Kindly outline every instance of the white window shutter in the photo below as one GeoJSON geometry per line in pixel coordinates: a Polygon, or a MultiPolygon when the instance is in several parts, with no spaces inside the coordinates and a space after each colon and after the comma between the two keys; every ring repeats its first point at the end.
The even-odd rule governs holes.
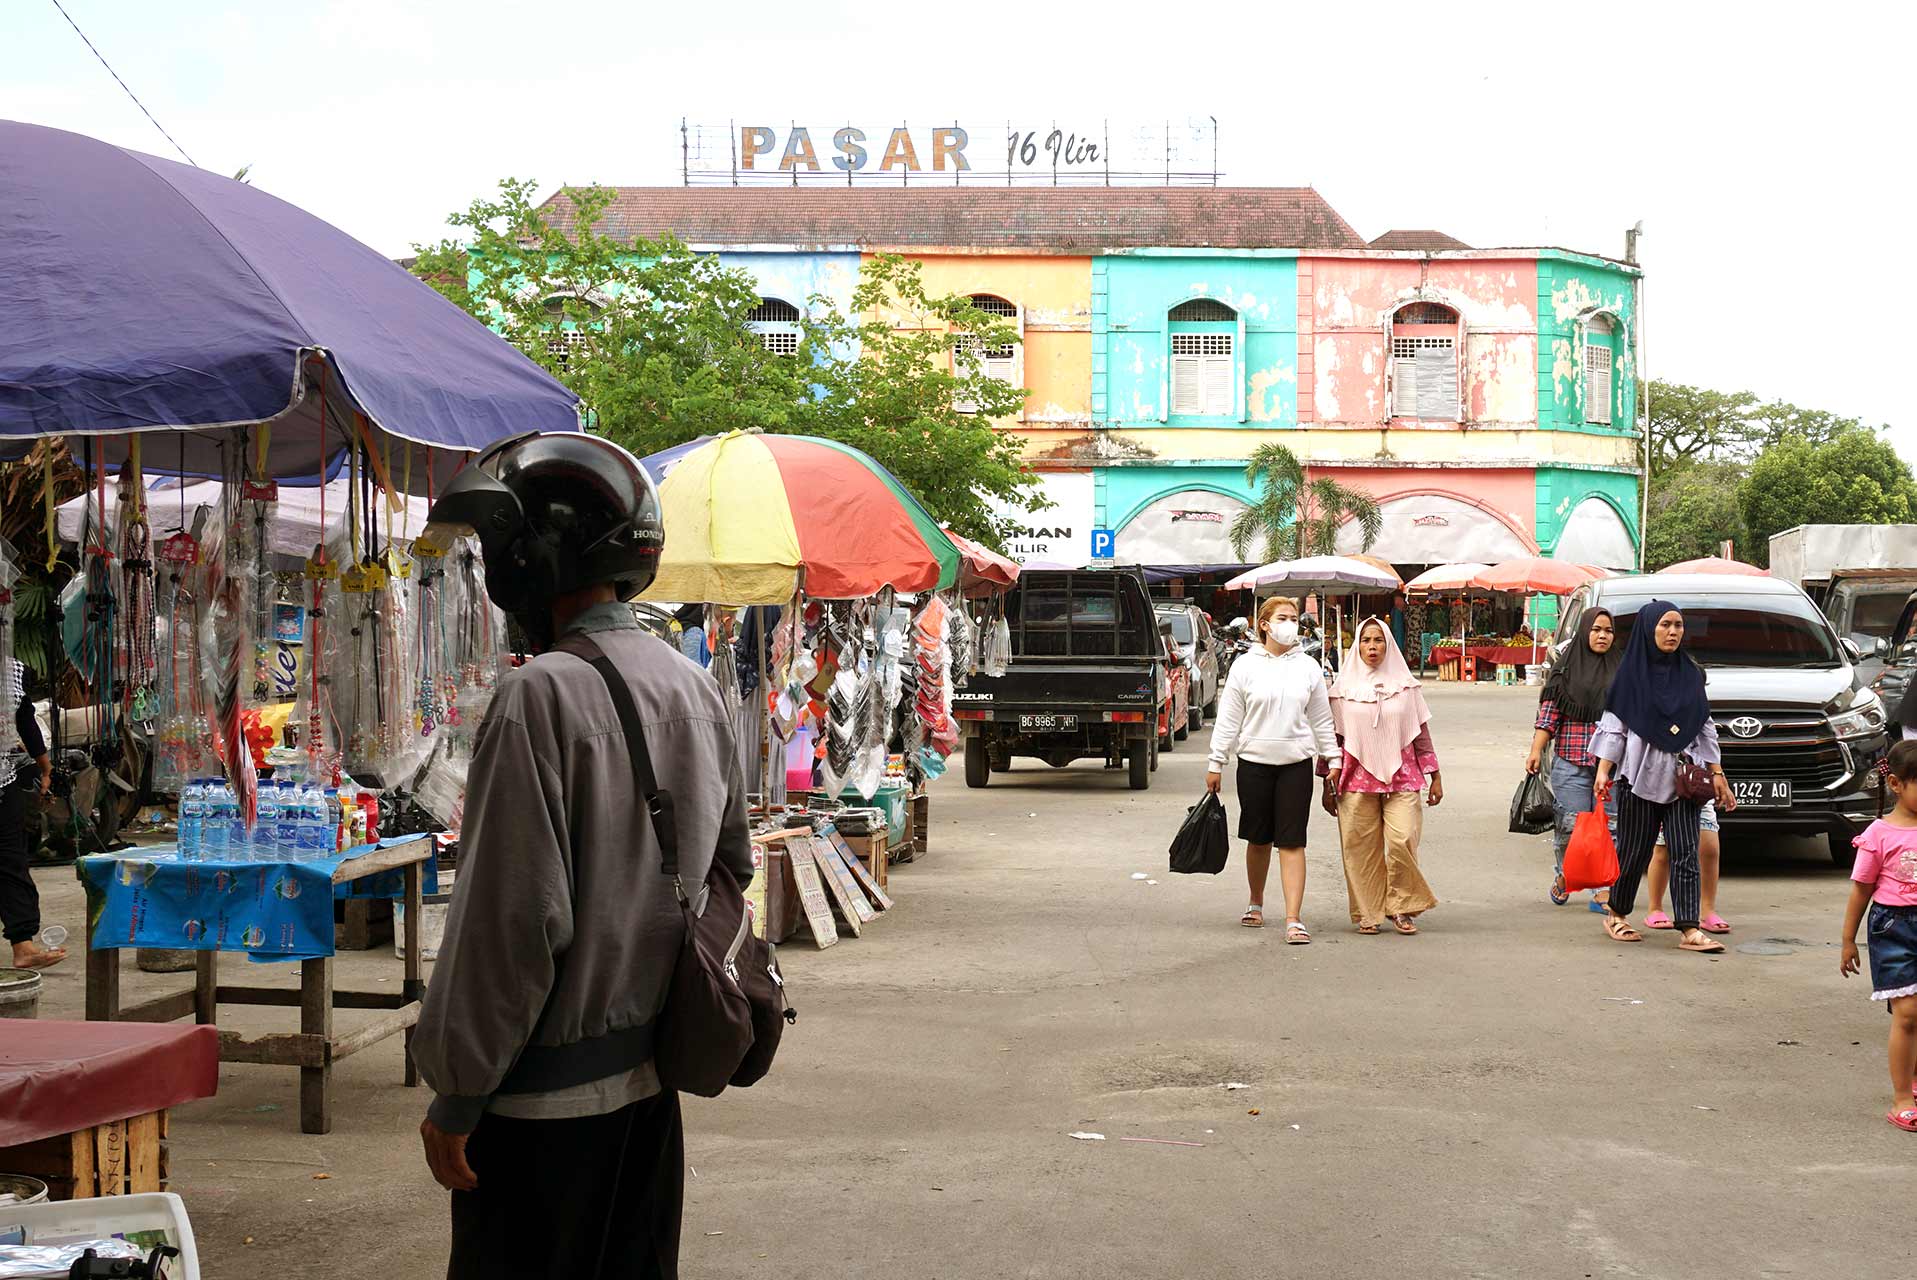
{"type": "Polygon", "coordinates": [[[1208,415],[1234,415],[1236,411],[1235,398],[1234,355],[1219,355],[1203,356],[1204,406],[1202,412],[1208,415]]]}
{"type": "Polygon", "coordinates": [[[1587,336],[1585,351],[1585,395],[1584,418],[1589,423],[1608,425],[1612,422],[1612,353],[1610,349],[1593,341],[1587,336]]]}
{"type": "Polygon", "coordinates": [[[1417,417],[1419,409],[1418,362],[1415,353],[1410,355],[1398,355],[1394,357],[1392,368],[1392,415],[1398,417],[1417,417]]]}
{"type": "Polygon", "coordinates": [[[1202,377],[1203,357],[1192,355],[1172,355],[1171,360],[1171,413],[1177,415],[1198,415],[1204,412],[1202,377]]]}
{"type": "Polygon", "coordinates": [[[1458,386],[1456,351],[1449,339],[1428,340],[1417,353],[1417,417],[1426,420],[1456,420],[1458,408],[1458,386]]]}

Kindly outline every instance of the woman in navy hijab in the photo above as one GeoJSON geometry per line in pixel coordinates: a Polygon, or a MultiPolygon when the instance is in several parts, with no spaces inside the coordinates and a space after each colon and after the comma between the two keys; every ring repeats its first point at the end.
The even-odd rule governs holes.
{"type": "Polygon", "coordinates": [[[1718,741],[1705,690],[1705,673],[1683,647],[1684,618],[1673,603],[1654,599],[1639,610],[1591,746],[1598,761],[1594,791],[1599,804],[1610,799],[1615,778],[1620,875],[1611,892],[1604,927],[1615,941],[1629,943],[1643,940],[1628,922],[1636,892],[1662,830],[1670,848],[1672,909],[1681,950],[1721,953],[1724,945],[1700,929],[1699,831],[1702,795],[1687,795],[1679,772],[1708,771],[1709,787],[1721,812],[1736,807],[1723,771],[1718,741]]]}

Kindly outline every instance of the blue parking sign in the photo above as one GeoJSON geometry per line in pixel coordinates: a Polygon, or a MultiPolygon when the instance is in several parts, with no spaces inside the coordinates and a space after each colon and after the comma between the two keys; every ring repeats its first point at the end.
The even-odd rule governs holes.
{"type": "Polygon", "coordinates": [[[1115,557],[1115,531],[1108,528],[1094,528],[1091,533],[1091,558],[1096,559],[1110,559],[1115,557]]]}

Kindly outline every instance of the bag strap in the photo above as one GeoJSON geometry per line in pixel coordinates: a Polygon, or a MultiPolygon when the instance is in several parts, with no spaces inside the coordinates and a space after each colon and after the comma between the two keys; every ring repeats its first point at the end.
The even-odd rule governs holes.
{"type": "Polygon", "coordinates": [[[671,881],[682,905],[690,902],[679,876],[678,844],[673,797],[658,786],[640,714],[624,675],[591,639],[574,631],[553,646],[582,659],[599,672],[618,716],[627,745],[635,789],[642,796],[661,850],[663,874],[671,881]]]}

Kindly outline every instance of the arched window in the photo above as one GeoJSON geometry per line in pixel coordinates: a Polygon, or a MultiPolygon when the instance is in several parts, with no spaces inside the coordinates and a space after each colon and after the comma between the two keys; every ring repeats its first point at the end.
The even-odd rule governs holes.
{"type": "MultiPolygon", "coordinates": [[[[985,346],[973,334],[959,333],[954,336],[953,345],[955,366],[965,366],[961,371],[968,372],[975,368],[985,376],[1015,387],[1022,386],[1022,366],[1019,343],[985,346]]],[[[980,312],[1012,322],[1022,336],[1022,322],[1017,304],[997,295],[981,293],[970,295],[969,301],[980,312]]],[[[957,406],[961,412],[976,412],[975,406],[968,402],[961,402],[957,406]]]]}
{"type": "Polygon", "coordinates": [[[1233,308],[1215,299],[1202,298],[1185,301],[1169,311],[1170,415],[1235,417],[1238,387],[1236,342],[1239,316],[1233,308]]]}
{"type": "Polygon", "coordinates": [[[1461,419],[1459,387],[1459,315],[1455,310],[1435,302],[1415,301],[1398,308],[1391,322],[1391,413],[1392,417],[1434,421],[1457,421],[1461,419]]]}
{"type": "Polygon", "coordinates": [[[1615,324],[1610,316],[1602,312],[1593,314],[1585,320],[1584,381],[1584,420],[1590,424],[1612,425],[1613,419],[1615,348],[1615,324]]]}
{"type": "Polygon", "coordinates": [[[792,355],[797,353],[801,339],[801,314],[796,306],[780,298],[761,298],[760,302],[747,315],[747,329],[758,336],[765,350],[776,355],[792,355]]]}

